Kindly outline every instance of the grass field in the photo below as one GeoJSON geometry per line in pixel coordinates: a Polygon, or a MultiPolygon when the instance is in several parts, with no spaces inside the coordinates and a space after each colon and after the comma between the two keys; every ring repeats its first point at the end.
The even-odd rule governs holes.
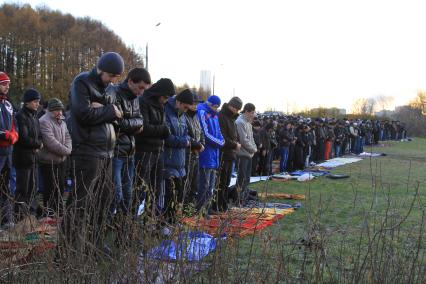
{"type": "MultiPolygon", "coordinates": [[[[374,147],[367,150],[387,154],[378,158],[367,158],[360,162],[337,168],[331,172],[350,174],[350,179],[333,180],[323,177],[307,182],[277,182],[271,181],[254,184],[252,188],[260,191],[306,194],[307,198],[302,204],[302,208],[282,219],[276,224],[252,237],[247,237],[229,242],[213,257],[216,262],[212,268],[199,276],[198,280],[205,280],[217,279],[218,283],[267,283],[284,282],[288,283],[313,282],[340,283],[426,283],[425,228],[426,139],[416,139],[411,142],[390,142],[388,147],[374,147]]],[[[287,201],[268,199],[272,201],[291,203],[287,201]]]]}
{"type": "MultiPolygon", "coordinates": [[[[145,252],[162,241],[134,220],[130,220],[134,226],[128,231],[129,235],[134,234],[131,246],[126,249],[117,249],[115,258],[104,260],[83,255],[74,255],[56,264],[54,253],[34,259],[34,263],[0,269],[0,282],[24,283],[426,283],[425,227],[426,223],[425,207],[426,197],[425,187],[426,177],[426,139],[416,139],[411,142],[389,142],[386,147],[376,147],[366,150],[387,154],[382,157],[365,159],[359,162],[336,168],[331,172],[348,174],[351,178],[340,180],[332,180],[322,177],[306,182],[281,182],[269,181],[252,184],[251,188],[261,192],[297,193],[306,195],[306,200],[300,201],[267,199],[271,201],[289,203],[301,202],[302,207],[264,230],[241,238],[229,238],[220,244],[216,251],[201,261],[193,263],[179,261],[174,263],[153,261],[147,257],[141,258],[141,251],[145,252]]],[[[181,225],[178,230],[187,230],[181,225]]],[[[110,242],[114,246],[113,237],[110,242]]]]}

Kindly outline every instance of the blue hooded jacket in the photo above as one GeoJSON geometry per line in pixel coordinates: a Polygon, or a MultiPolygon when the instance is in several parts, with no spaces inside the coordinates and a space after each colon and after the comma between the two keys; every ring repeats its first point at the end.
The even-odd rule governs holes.
{"type": "Polygon", "coordinates": [[[200,153],[200,160],[199,162],[200,168],[213,169],[217,169],[219,166],[220,152],[220,148],[224,147],[225,141],[221,133],[217,112],[212,109],[205,103],[200,103],[197,108],[197,115],[200,121],[200,124],[205,137],[205,150],[200,153]]]}
{"type": "Polygon", "coordinates": [[[186,175],[185,168],[186,149],[190,140],[187,127],[186,120],[184,113],[180,114],[176,108],[176,101],[175,97],[170,97],[165,107],[166,123],[170,130],[170,134],[165,141],[164,157],[164,161],[166,178],[173,177],[183,177],[186,175]]]}

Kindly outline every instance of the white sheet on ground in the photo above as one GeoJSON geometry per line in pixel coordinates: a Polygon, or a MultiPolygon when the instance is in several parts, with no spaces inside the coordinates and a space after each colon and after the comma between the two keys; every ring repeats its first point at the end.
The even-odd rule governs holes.
{"type": "Polygon", "coordinates": [[[347,164],[354,163],[363,160],[360,158],[334,158],[327,161],[317,165],[318,166],[323,167],[332,168],[340,166],[347,164]]]}
{"type": "Polygon", "coordinates": [[[304,174],[298,177],[297,178],[298,181],[302,182],[311,180],[315,178],[315,176],[311,174],[307,173],[305,174],[304,174]]]}
{"type": "MultiPolygon", "coordinates": [[[[250,179],[250,183],[256,183],[254,182],[264,181],[268,180],[269,176],[254,176],[256,177],[251,177],[250,179]]],[[[230,183],[229,187],[236,185],[237,179],[236,177],[232,177],[230,183]]]]}
{"type": "Polygon", "coordinates": [[[377,157],[382,156],[382,153],[376,153],[365,152],[361,153],[357,156],[364,157],[377,157]]]}
{"type": "Polygon", "coordinates": [[[292,179],[296,179],[299,177],[297,176],[292,176],[288,174],[275,174],[271,177],[279,179],[288,179],[286,180],[292,179]]]}

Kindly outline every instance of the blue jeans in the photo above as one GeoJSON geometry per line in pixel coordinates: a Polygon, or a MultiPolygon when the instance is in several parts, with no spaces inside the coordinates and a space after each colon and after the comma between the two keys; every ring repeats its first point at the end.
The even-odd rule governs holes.
{"type": "Polygon", "coordinates": [[[288,158],[289,152],[289,147],[281,147],[280,150],[280,157],[281,155],[280,164],[280,171],[281,173],[286,171],[288,158]]]}
{"type": "Polygon", "coordinates": [[[9,180],[11,194],[14,196],[15,195],[16,187],[16,171],[14,167],[12,165],[10,172],[10,182],[9,180]]]}
{"type": "Polygon", "coordinates": [[[363,151],[364,153],[365,138],[366,137],[360,137],[360,141],[359,152],[358,154],[362,153],[363,151]]]}
{"type": "Polygon", "coordinates": [[[11,194],[9,187],[9,180],[10,176],[11,164],[12,159],[11,156],[0,156],[0,213],[0,217],[1,225],[12,221],[12,209],[10,200],[11,194]]]}
{"type": "Polygon", "coordinates": [[[211,198],[215,187],[216,175],[216,170],[214,169],[200,168],[199,171],[199,182],[197,198],[198,199],[197,208],[199,210],[204,207],[207,207],[209,210],[211,198]]]}
{"type": "Polygon", "coordinates": [[[114,157],[112,161],[113,175],[113,180],[115,188],[115,199],[112,208],[112,212],[116,209],[125,213],[130,212],[130,208],[132,200],[132,194],[133,182],[135,170],[135,166],[134,157],[114,157]]]}
{"type": "Polygon", "coordinates": [[[340,157],[341,155],[341,148],[342,148],[340,144],[335,143],[334,145],[335,157],[340,157]]]}

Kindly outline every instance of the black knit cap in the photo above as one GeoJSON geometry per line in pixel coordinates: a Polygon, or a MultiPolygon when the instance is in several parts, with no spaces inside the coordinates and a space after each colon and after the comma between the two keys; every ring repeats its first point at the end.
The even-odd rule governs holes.
{"type": "Polygon", "coordinates": [[[238,110],[242,110],[241,109],[243,105],[243,104],[242,100],[238,97],[232,97],[230,101],[229,100],[228,105],[232,106],[233,107],[238,110]]]}
{"type": "Polygon", "coordinates": [[[188,89],[186,89],[182,91],[176,96],[176,100],[180,101],[181,103],[185,103],[191,105],[193,104],[194,100],[194,94],[188,89]]]}
{"type": "Polygon", "coordinates": [[[175,88],[173,83],[170,79],[166,78],[162,78],[159,80],[150,87],[145,93],[145,94],[149,93],[153,93],[157,96],[163,96],[170,97],[175,95],[175,88]]]}
{"type": "Polygon", "coordinates": [[[32,88],[28,89],[24,92],[23,99],[22,99],[24,103],[30,102],[36,100],[40,100],[41,98],[41,94],[35,89],[32,88]]]}
{"type": "Polygon", "coordinates": [[[64,109],[64,105],[63,104],[60,100],[56,98],[53,98],[48,101],[48,105],[47,107],[49,111],[62,110],[64,109]]]}
{"type": "Polygon", "coordinates": [[[115,52],[105,52],[99,59],[96,67],[102,71],[116,75],[119,75],[123,73],[124,69],[124,61],[120,54],[119,54],[115,52]]]}

